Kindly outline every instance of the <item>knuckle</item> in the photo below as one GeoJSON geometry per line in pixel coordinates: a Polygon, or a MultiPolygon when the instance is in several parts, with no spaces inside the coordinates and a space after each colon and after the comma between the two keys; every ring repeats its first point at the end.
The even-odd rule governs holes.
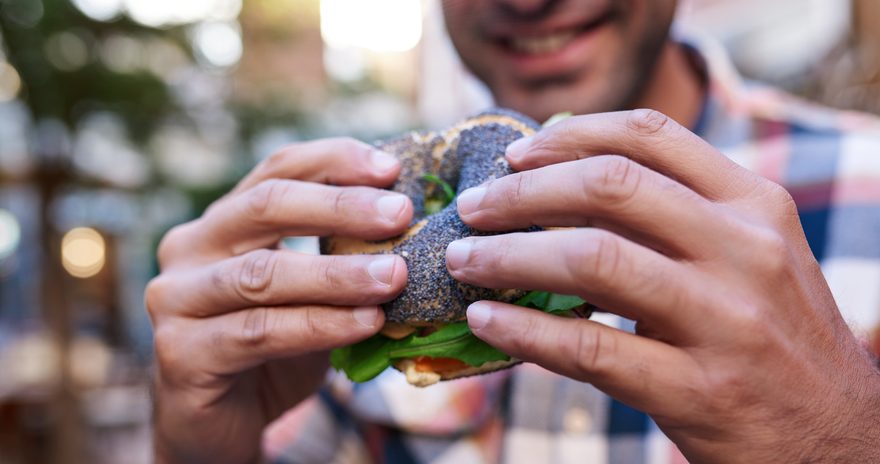
{"type": "Polygon", "coordinates": [[[731,329],[731,333],[737,334],[748,335],[739,340],[740,345],[743,350],[756,347],[760,349],[759,345],[764,344],[763,335],[767,334],[767,317],[773,313],[767,310],[763,305],[756,303],[748,297],[739,297],[727,302],[723,304],[723,311],[731,329]]]}
{"type": "Polygon", "coordinates": [[[284,200],[287,195],[289,183],[279,179],[269,179],[262,182],[248,192],[246,202],[246,214],[252,219],[258,222],[264,222],[267,218],[271,218],[275,205],[284,200]]]}
{"type": "Polygon", "coordinates": [[[620,243],[609,233],[599,233],[592,241],[592,246],[578,246],[573,253],[567,253],[569,270],[579,281],[591,283],[594,291],[601,293],[610,291],[614,286],[615,280],[621,271],[622,261],[620,243]]]}
{"type": "Polygon", "coordinates": [[[328,140],[329,147],[333,153],[340,154],[349,159],[348,163],[363,163],[369,159],[369,155],[373,149],[373,147],[363,142],[351,137],[335,137],[328,140]]]}
{"type": "MultiPolygon", "coordinates": [[[[616,349],[616,338],[603,334],[603,330],[587,330],[586,327],[582,327],[576,331],[574,348],[575,348],[574,358],[577,371],[586,374],[595,374],[602,371],[603,360],[609,359],[613,359],[616,349]]],[[[582,326],[586,324],[581,323],[582,326]]]]}
{"type": "Polygon", "coordinates": [[[594,255],[593,272],[598,281],[608,285],[619,275],[622,264],[622,255],[619,242],[608,234],[602,234],[596,245],[596,251],[594,255]]]}
{"type": "Polygon", "coordinates": [[[270,312],[268,308],[255,308],[245,312],[241,325],[237,339],[242,348],[247,350],[256,349],[263,349],[269,344],[271,335],[270,325],[270,312]]]}
{"type": "Polygon", "coordinates": [[[707,379],[701,391],[701,396],[707,410],[717,414],[726,415],[733,411],[740,411],[753,405],[755,401],[750,398],[747,376],[738,369],[732,367],[718,370],[707,375],[707,379]]]}
{"type": "MultiPolygon", "coordinates": [[[[537,317],[524,318],[517,332],[525,336],[510,337],[510,342],[515,353],[535,353],[543,344],[539,341],[543,339],[543,329],[539,323],[537,317]]],[[[551,338],[556,340],[556,337],[551,338]]]]}
{"type": "Polygon", "coordinates": [[[754,255],[758,262],[756,264],[758,268],[764,271],[765,275],[772,276],[787,276],[792,259],[792,255],[787,242],[783,236],[775,230],[767,228],[759,228],[753,232],[751,239],[757,253],[754,255]]]}
{"type": "Polygon", "coordinates": [[[295,143],[286,146],[277,151],[272,153],[263,160],[262,165],[263,172],[270,174],[284,171],[284,166],[288,164],[288,160],[298,152],[301,146],[299,143],[295,143]]]}
{"type": "Polygon", "coordinates": [[[334,215],[338,215],[342,214],[344,210],[345,196],[346,195],[345,190],[338,190],[334,195],[333,202],[333,206],[332,208],[334,215]]]}
{"type": "Polygon", "coordinates": [[[327,338],[332,333],[332,327],[325,327],[317,311],[312,308],[303,308],[299,313],[299,336],[306,340],[322,340],[327,338]]]}
{"type": "Polygon", "coordinates": [[[515,208],[523,202],[528,194],[528,192],[533,180],[533,171],[526,171],[512,175],[507,189],[503,192],[505,199],[506,206],[509,208],[515,208]]]}
{"type": "Polygon", "coordinates": [[[638,109],[630,112],[627,117],[626,126],[627,130],[636,138],[651,138],[666,130],[672,120],[666,115],[658,111],[649,109],[638,109]]]}
{"type": "Polygon", "coordinates": [[[776,212],[778,216],[784,220],[795,220],[795,222],[799,223],[798,207],[793,197],[789,191],[782,186],[771,181],[769,187],[769,196],[777,208],[776,212]]]}
{"type": "Polygon", "coordinates": [[[360,189],[344,188],[337,188],[332,195],[332,205],[331,209],[334,216],[341,219],[347,217],[352,209],[350,206],[356,200],[358,195],[354,192],[361,191],[360,189]]]}
{"type": "MultiPolygon", "coordinates": [[[[232,283],[239,295],[246,301],[250,303],[256,303],[265,302],[272,289],[276,269],[279,257],[277,253],[269,250],[256,250],[243,256],[235,273],[236,281],[232,283]]],[[[221,275],[221,280],[226,276],[221,275]]]]}
{"type": "Polygon", "coordinates": [[[185,237],[188,229],[195,223],[190,223],[180,224],[173,227],[163,236],[157,248],[157,258],[160,268],[166,267],[172,262],[174,257],[177,256],[180,249],[185,241],[185,237]]]}
{"type": "Polygon", "coordinates": [[[758,306],[753,304],[745,303],[739,305],[733,309],[734,320],[736,321],[736,325],[740,327],[744,330],[750,330],[761,326],[763,318],[763,310],[758,306]]]}
{"type": "Polygon", "coordinates": [[[634,198],[641,187],[643,177],[641,168],[634,162],[624,157],[618,156],[609,156],[604,159],[600,177],[596,178],[591,172],[583,172],[586,178],[583,182],[585,196],[596,201],[600,206],[618,208],[622,206],[634,198]]]}
{"type": "Polygon", "coordinates": [[[186,357],[180,347],[180,338],[182,335],[178,329],[173,323],[155,325],[153,337],[153,347],[156,361],[160,369],[165,372],[174,372],[179,370],[184,365],[186,357]]]}
{"type": "Polygon", "coordinates": [[[161,275],[150,280],[147,285],[144,294],[144,300],[146,311],[155,325],[156,321],[161,317],[166,310],[164,302],[168,293],[168,287],[169,279],[161,275]]]}
{"type": "Polygon", "coordinates": [[[313,266],[312,273],[317,278],[319,285],[329,290],[338,290],[342,288],[348,280],[345,272],[347,268],[346,263],[341,257],[333,257],[326,260],[315,260],[313,266]]]}

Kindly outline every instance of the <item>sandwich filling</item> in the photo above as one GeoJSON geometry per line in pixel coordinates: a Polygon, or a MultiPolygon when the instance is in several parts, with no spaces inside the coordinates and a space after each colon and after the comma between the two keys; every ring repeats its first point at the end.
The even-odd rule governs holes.
{"type": "MultiPolygon", "coordinates": [[[[479,339],[470,330],[466,321],[443,325],[427,335],[417,330],[402,338],[395,339],[380,333],[356,344],[334,350],[331,354],[331,364],[338,370],[345,372],[350,379],[356,382],[365,382],[375,377],[389,367],[393,366],[404,372],[411,384],[425,386],[444,380],[488,371],[509,366],[517,361],[479,339]]],[[[588,315],[583,312],[584,300],[578,297],[534,291],[519,300],[515,304],[566,317],[583,317],[588,315]]]]}

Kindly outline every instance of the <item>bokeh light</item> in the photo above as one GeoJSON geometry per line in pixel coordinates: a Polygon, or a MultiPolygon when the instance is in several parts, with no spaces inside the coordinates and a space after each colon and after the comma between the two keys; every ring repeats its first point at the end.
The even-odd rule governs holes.
{"type": "Polygon", "coordinates": [[[414,48],[422,37],[422,2],[414,0],[375,0],[371,1],[353,0],[321,0],[320,9],[322,39],[331,48],[345,48],[350,47],[361,48],[377,52],[402,52],[414,48]]]}
{"type": "Polygon", "coordinates": [[[243,48],[240,30],[237,23],[223,22],[204,22],[195,26],[193,33],[193,43],[196,55],[200,60],[211,66],[219,68],[228,68],[238,63],[242,56],[243,48]]]}
{"type": "Polygon", "coordinates": [[[97,21],[111,21],[116,19],[125,11],[135,22],[150,27],[163,27],[194,23],[207,20],[224,21],[236,18],[242,9],[242,0],[73,0],[74,5],[84,14],[97,21]]]}
{"type": "Polygon", "coordinates": [[[24,0],[4,0],[1,4],[0,12],[6,19],[11,21],[22,27],[29,28],[36,26],[44,16],[45,8],[42,1],[24,0]]]}
{"type": "Polygon", "coordinates": [[[122,73],[130,73],[136,71],[139,67],[141,63],[142,51],[142,46],[140,41],[128,35],[114,34],[106,38],[103,42],[100,51],[100,56],[102,61],[107,68],[115,72],[122,73]]]}
{"type": "Polygon", "coordinates": [[[236,18],[241,9],[241,0],[125,0],[126,7],[131,18],[135,21],[146,26],[159,27],[193,23],[206,20],[228,20],[236,18]]]}
{"type": "Polygon", "coordinates": [[[20,226],[15,216],[6,210],[0,208],[0,261],[14,253],[20,243],[21,233],[20,226]]]}
{"type": "Polygon", "coordinates": [[[45,53],[47,58],[52,65],[58,69],[64,71],[73,71],[81,68],[86,65],[89,59],[89,49],[87,44],[83,37],[71,31],[65,31],[53,35],[48,38],[45,47],[45,53]]]}
{"type": "Polygon", "coordinates": [[[16,69],[12,65],[7,62],[0,62],[0,102],[6,102],[16,98],[21,88],[21,79],[16,69]]]}
{"type": "Polygon", "coordinates": [[[87,16],[98,21],[109,21],[115,19],[122,13],[123,7],[123,0],[72,0],[75,6],[87,16]]]}
{"type": "Polygon", "coordinates": [[[71,275],[78,278],[89,278],[99,273],[104,266],[106,258],[106,242],[99,232],[94,229],[86,227],[78,227],[67,232],[62,239],[62,264],[65,270],[71,275]]]}

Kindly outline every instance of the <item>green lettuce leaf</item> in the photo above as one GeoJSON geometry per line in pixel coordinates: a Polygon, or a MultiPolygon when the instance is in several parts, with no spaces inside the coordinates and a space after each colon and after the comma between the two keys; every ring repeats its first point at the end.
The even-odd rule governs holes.
{"type": "Polygon", "coordinates": [[[438,185],[441,189],[442,195],[434,195],[425,199],[425,211],[428,216],[439,212],[451,203],[455,197],[455,192],[451,185],[436,175],[428,173],[423,175],[422,179],[430,183],[438,185]]]}
{"type": "Polygon", "coordinates": [[[451,358],[458,359],[469,365],[476,367],[490,361],[509,360],[510,357],[494,348],[472,334],[466,322],[460,322],[445,326],[435,332],[423,337],[413,335],[406,339],[395,341],[389,351],[389,359],[411,358],[419,356],[424,356],[438,358],[451,358]]]}
{"type": "MultiPolygon", "coordinates": [[[[426,336],[414,334],[400,340],[395,340],[379,334],[353,345],[331,351],[331,366],[340,371],[344,371],[351,380],[357,382],[365,382],[377,376],[392,364],[395,360],[420,356],[458,359],[471,366],[478,367],[488,362],[510,360],[509,356],[486,343],[472,334],[466,321],[447,325],[426,336]]],[[[516,302],[517,305],[538,309],[555,315],[568,315],[574,309],[586,303],[580,297],[561,295],[546,292],[532,291],[516,302]]]]}

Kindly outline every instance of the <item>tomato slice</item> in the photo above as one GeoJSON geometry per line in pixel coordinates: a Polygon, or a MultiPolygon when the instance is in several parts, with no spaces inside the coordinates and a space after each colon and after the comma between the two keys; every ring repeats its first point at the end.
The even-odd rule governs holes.
{"type": "Polygon", "coordinates": [[[467,364],[460,360],[452,358],[435,358],[424,356],[419,356],[414,358],[415,366],[415,370],[419,372],[434,372],[439,373],[456,371],[468,368],[467,364]]]}

